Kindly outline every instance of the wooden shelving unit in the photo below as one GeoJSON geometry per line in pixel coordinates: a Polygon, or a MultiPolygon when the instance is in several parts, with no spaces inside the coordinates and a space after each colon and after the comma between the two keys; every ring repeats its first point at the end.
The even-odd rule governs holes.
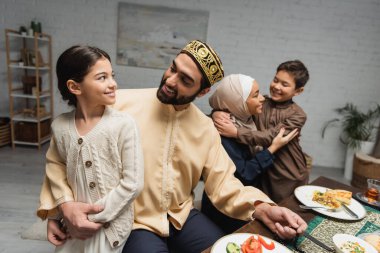
{"type": "Polygon", "coordinates": [[[36,33],[32,36],[24,35],[15,30],[5,29],[6,51],[8,82],[9,99],[11,134],[12,147],[18,144],[36,146],[40,149],[42,144],[50,140],[50,125],[53,113],[52,49],[52,41],[51,36],[43,33],[36,33]]]}

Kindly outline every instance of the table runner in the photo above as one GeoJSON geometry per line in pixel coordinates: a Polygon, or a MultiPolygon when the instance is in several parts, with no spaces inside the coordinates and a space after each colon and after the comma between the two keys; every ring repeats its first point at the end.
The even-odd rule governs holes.
{"type": "MultiPolygon", "coordinates": [[[[314,237],[318,239],[330,247],[334,248],[334,245],[332,239],[333,236],[338,233],[349,234],[357,236],[363,233],[370,233],[380,229],[380,211],[367,206],[364,206],[368,214],[361,220],[357,221],[350,221],[334,219],[330,217],[318,215],[308,223],[308,227],[306,231],[314,237]]],[[[297,247],[302,250],[308,253],[321,253],[328,252],[304,237],[300,236],[297,241],[297,247]]],[[[295,252],[293,245],[287,243],[287,247],[295,252]]]]}

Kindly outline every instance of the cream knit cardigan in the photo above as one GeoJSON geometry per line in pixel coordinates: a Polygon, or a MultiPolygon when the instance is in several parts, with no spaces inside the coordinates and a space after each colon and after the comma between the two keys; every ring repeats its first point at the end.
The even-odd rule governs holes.
{"type": "MultiPolygon", "coordinates": [[[[76,184],[77,170],[81,168],[85,169],[86,184],[91,197],[91,202],[105,206],[101,213],[89,216],[90,221],[105,223],[104,230],[112,248],[125,242],[129,235],[132,228],[134,218],[133,201],[142,190],[144,182],[144,167],[139,135],[135,121],[127,114],[107,107],[102,118],[92,130],[83,137],[78,135],[75,125],[75,110],[61,115],[54,120],[52,124],[53,138],[60,157],[66,163],[67,181],[73,192],[74,199],[77,192],[76,184]],[[80,160],[84,164],[78,164],[80,160]]],[[[60,201],[56,200],[57,206],[60,201]]]]}

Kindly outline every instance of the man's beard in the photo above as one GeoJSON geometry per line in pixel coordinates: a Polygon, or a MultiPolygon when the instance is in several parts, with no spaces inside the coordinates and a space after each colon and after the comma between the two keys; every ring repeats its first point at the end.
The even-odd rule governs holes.
{"type": "Polygon", "coordinates": [[[157,91],[157,97],[160,101],[161,102],[165,104],[178,105],[184,105],[190,103],[196,99],[197,95],[202,91],[200,90],[193,95],[191,96],[189,96],[177,98],[177,91],[174,91],[174,96],[172,97],[167,96],[165,92],[162,89],[162,88],[165,84],[167,77],[165,80],[163,76],[159,88],[157,91]]]}

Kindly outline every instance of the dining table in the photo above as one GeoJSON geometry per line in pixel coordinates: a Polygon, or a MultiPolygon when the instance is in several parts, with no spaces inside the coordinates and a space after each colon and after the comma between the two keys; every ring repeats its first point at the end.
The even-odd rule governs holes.
{"type": "MultiPolygon", "coordinates": [[[[307,232],[311,234],[315,230],[314,237],[320,238],[326,244],[333,248],[333,243],[331,238],[325,238],[331,236],[327,233],[340,233],[345,232],[342,230],[349,229],[346,233],[357,234],[360,230],[365,232],[362,227],[372,230],[380,229],[380,211],[378,207],[369,206],[365,206],[368,218],[352,221],[340,220],[324,216],[314,210],[310,209],[306,210],[302,208],[298,205],[302,204],[293,192],[293,194],[277,204],[281,206],[288,208],[296,213],[308,223],[308,227],[307,232]],[[318,225],[322,232],[315,229],[318,225]],[[353,230],[349,230],[351,226],[353,230]],[[333,230],[337,228],[337,232],[333,230]]],[[[358,193],[365,191],[365,189],[360,189],[326,177],[320,176],[307,185],[319,186],[331,189],[340,189],[350,191],[352,192],[352,196],[354,196],[358,193]]],[[[259,220],[256,219],[249,222],[234,232],[235,233],[246,233],[259,234],[273,240],[279,240],[279,238],[273,233],[259,220]]],[[[284,241],[281,242],[293,252],[310,252],[314,253],[319,252],[328,252],[316,245],[312,242],[303,237],[298,239],[298,243],[299,247],[294,248],[291,244],[284,241]],[[298,250],[298,248],[304,248],[304,250],[298,250]]],[[[201,252],[204,253],[210,253],[212,248],[211,247],[201,252]]]]}

